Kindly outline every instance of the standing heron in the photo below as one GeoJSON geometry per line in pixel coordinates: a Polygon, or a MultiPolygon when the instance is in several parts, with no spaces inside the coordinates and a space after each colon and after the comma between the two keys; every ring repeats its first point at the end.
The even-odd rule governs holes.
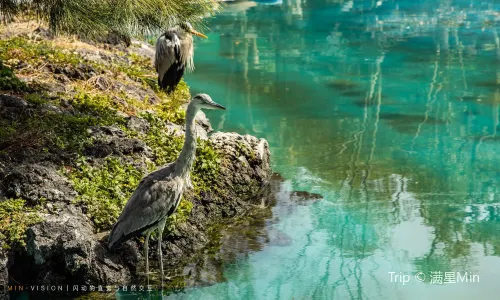
{"type": "Polygon", "coordinates": [[[143,178],[125,206],[117,221],[113,227],[108,239],[109,248],[113,249],[125,241],[142,233],[146,233],[144,248],[144,253],[146,261],[146,274],[149,274],[148,250],[150,233],[158,228],[158,252],[161,273],[163,277],[163,267],[161,245],[163,232],[167,218],[177,210],[185,186],[190,184],[189,174],[195,159],[196,143],[195,116],[200,109],[217,109],[226,110],[223,106],[214,102],[208,94],[197,94],[191,101],[187,108],[186,117],[186,129],[184,145],[177,159],[173,162],[149,174],[143,178]]]}
{"type": "Polygon", "coordinates": [[[208,37],[193,29],[193,28],[189,22],[184,22],[168,30],[157,39],[156,46],[155,60],[154,62],[156,70],[158,74],[158,84],[162,90],[164,90],[168,93],[173,92],[180,81],[186,68],[191,72],[194,68],[193,57],[194,55],[192,34],[205,38],[208,37]]]}

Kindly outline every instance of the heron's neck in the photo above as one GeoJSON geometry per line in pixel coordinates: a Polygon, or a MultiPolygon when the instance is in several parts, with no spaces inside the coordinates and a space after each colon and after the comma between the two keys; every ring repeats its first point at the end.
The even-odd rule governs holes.
{"type": "Polygon", "coordinates": [[[175,175],[185,178],[188,176],[195,159],[197,141],[195,125],[195,117],[199,109],[189,104],[186,114],[186,124],[185,139],[183,147],[179,156],[177,159],[176,164],[175,175]]]}

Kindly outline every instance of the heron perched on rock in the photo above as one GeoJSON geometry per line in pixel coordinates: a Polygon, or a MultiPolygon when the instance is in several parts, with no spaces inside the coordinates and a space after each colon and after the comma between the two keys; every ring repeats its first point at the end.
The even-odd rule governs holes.
{"type": "Polygon", "coordinates": [[[154,65],[158,74],[158,84],[162,90],[164,90],[168,93],[173,92],[183,76],[185,69],[191,72],[194,68],[193,58],[194,54],[193,45],[193,34],[204,38],[208,38],[205,35],[193,29],[192,25],[188,22],[183,22],[178,25],[168,30],[159,37],[156,43],[156,49],[154,65]]]}
{"type": "Polygon", "coordinates": [[[168,217],[175,212],[179,204],[184,188],[191,183],[189,174],[195,159],[196,146],[197,142],[195,124],[195,116],[200,109],[217,109],[226,110],[223,106],[213,101],[208,94],[197,94],[187,106],[185,139],[183,147],[177,159],[173,162],[149,174],[142,179],[139,185],[126,204],[121,214],[113,227],[108,239],[108,248],[113,249],[125,241],[135,236],[145,233],[144,253],[146,261],[146,274],[149,274],[148,250],[150,233],[158,228],[158,252],[161,275],[163,275],[163,267],[161,246],[163,231],[168,217]]]}

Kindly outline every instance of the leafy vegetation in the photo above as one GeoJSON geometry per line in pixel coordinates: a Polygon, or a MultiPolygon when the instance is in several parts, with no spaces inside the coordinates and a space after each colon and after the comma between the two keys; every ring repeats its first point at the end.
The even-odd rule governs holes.
{"type": "Polygon", "coordinates": [[[94,222],[99,230],[103,230],[110,229],[118,217],[122,209],[142,178],[142,173],[130,164],[122,164],[117,158],[108,158],[102,166],[96,167],[90,166],[83,157],[77,162],[77,168],[71,170],[65,169],[65,173],[71,180],[75,189],[79,195],[76,201],[81,202],[87,209],[87,213],[94,222]]]}
{"type": "Polygon", "coordinates": [[[215,186],[220,169],[220,157],[219,152],[215,151],[210,141],[202,140],[198,139],[198,145],[196,151],[196,159],[194,163],[193,170],[191,174],[191,180],[192,180],[195,192],[198,193],[202,191],[207,191],[212,190],[213,186],[215,186]]]}
{"type": "Polygon", "coordinates": [[[187,221],[189,217],[193,207],[193,204],[189,201],[185,199],[182,197],[178,207],[176,213],[175,213],[168,217],[167,222],[166,229],[167,233],[169,233],[174,232],[177,226],[187,221]]]}
{"type": "Polygon", "coordinates": [[[40,215],[36,212],[38,208],[27,207],[25,201],[21,199],[10,199],[0,202],[0,248],[7,249],[17,243],[24,245],[25,232],[28,227],[41,221],[42,219],[40,215]]]}
{"type": "Polygon", "coordinates": [[[16,92],[24,91],[26,88],[26,84],[15,76],[13,71],[9,68],[3,65],[2,61],[0,59],[0,90],[8,91],[10,90],[16,92]]]}
{"type": "Polygon", "coordinates": [[[155,167],[166,164],[175,160],[182,148],[183,140],[181,137],[170,135],[166,130],[165,125],[163,120],[157,116],[150,113],[146,113],[141,116],[149,122],[149,131],[143,138],[146,143],[153,151],[155,158],[155,167]]]}
{"type": "MultiPolygon", "coordinates": [[[[107,104],[106,99],[98,97],[93,97],[86,94],[79,94],[75,96],[73,103],[74,113],[61,113],[57,111],[37,111],[25,119],[21,119],[17,122],[6,124],[0,131],[0,151],[7,148],[15,150],[21,147],[55,147],[60,149],[81,152],[84,147],[92,142],[89,133],[89,129],[93,126],[99,125],[103,126],[117,124],[124,124],[124,119],[117,116],[115,111],[111,109],[107,104]]],[[[42,104],[48,101],[43,95],[37,94],[29,94],[25,96],[25,100],[31,103],[42,104]]]]}
{"type": "MultiPolygon", "coordinates": [[[[174,161],[181,151],[184,140],[182,136],[174,136],[166,132],[164,122],[161,118],[151,114],[144,114],[143,117],[150,123],[150,129],[144,140],[148,146],[152,149],[155,156],[155,164],[158,166],[174,161]]],[[[211,189],[215,182],[219,173],[220,165],[219,153],[216,152],[209,141],[198,139],[196,153],[196,158],[191,175],[191,179],[196,192],[207,191],[211,189]]]]}

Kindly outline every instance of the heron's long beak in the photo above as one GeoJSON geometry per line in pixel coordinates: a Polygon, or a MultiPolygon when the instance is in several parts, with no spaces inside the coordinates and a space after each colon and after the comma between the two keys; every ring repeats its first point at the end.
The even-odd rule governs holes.
{"type": "Polygon", "coordinates": [[[211,106],[215,109],[225,110],[227,109],[223,106],[215,102],[211,103],[211,106]]]}
{"type": "Polygon", "coordinates": [[[191,31],[192,35],[193,34],[206,39],[208,38],[207,36],[193,29],[191,31]]]}

